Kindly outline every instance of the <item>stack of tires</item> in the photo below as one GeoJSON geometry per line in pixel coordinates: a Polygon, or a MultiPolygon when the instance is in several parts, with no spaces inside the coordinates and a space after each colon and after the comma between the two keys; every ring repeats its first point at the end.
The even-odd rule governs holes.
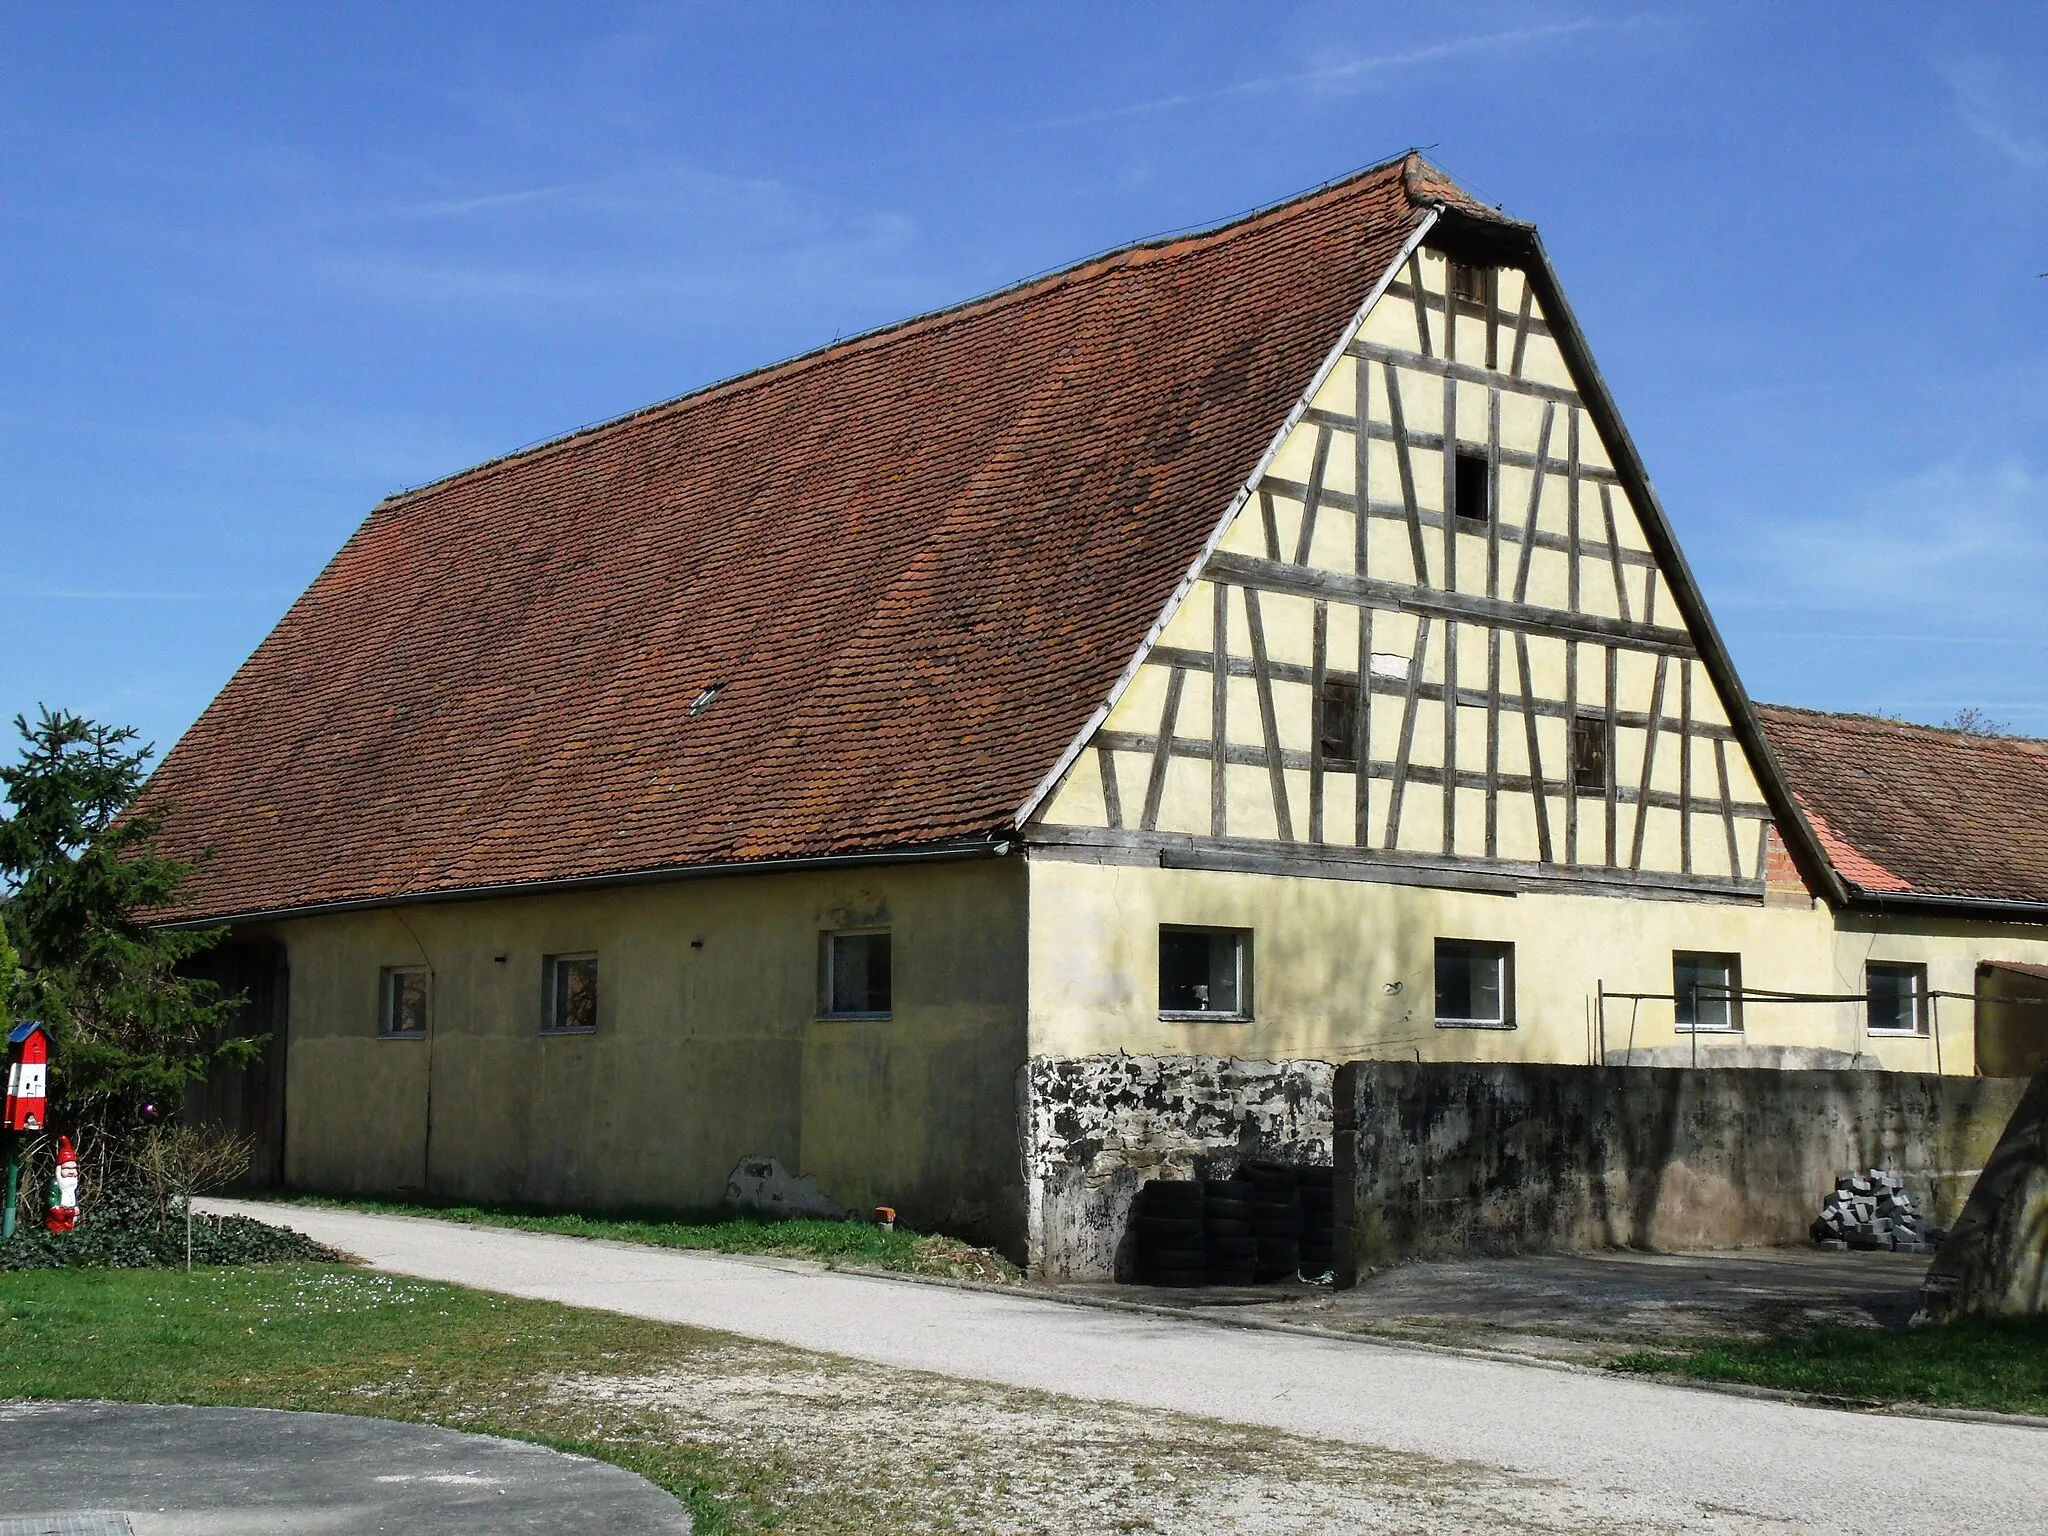
{"type": "Polygon", "coordinates": [[[1302,1208],[1296,1167],[1275,1162],[1251,1161],[1240,1166],[1237,1177],[1253,1186],[1252,1223],[1256,1246],[1256,1280],[1263,1281],[1286,1279],[1301,1271],[1302,1208]]]}
{"type": "Polygon", "coordinates": [[[1313,1280],[1334,1272],[1334,1169],[1327,1167],[1303,1167],[1298,1170],[1298,1190],[1302,1211],[1299,1272],[1304,1278],[1313,1280]]]}
{"type": "Polygon", "coordinates": [[[1140,1284],[1191,1288],[1206,1283],[1209,1258],[1205,1238],[1206,1187],[1200,1181],[1149,1180],[1141,1187],[1132,1210],[1136,1276],[1140,1284]]]}
{"type": "Polygon", "coordinates": [[[1246,1181],[1214,1179],[1205,1181],[1204,1231],[1209,1285],[1248,1285],[1256,1280],[1258,1242],[1253,1225],[1255,1186],[1246,1181]]]}

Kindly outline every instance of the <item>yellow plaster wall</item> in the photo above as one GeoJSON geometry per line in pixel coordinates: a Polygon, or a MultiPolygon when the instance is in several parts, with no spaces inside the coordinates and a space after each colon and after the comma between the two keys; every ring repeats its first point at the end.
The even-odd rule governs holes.
{"type": "Polygon", "coordinates": [[[1014,1074],[1024,1057],[1024,877],[1016,859],[718,879],[310,917],[266,929],[287,946],[291,973],[285,1178],[296,1186],[349,1191],[411,1191],[570,1205],[709,1206],[742,1156],[772,1154],[851,1208],[892,1203],[915,1222],[980,1231],[1013,1247],[1021,1241],[1021,1199],[1015,1187],[1014,1074]],[[886,1021],[820,1017],[819,934],[832,928],[890,927],[895,1011],[886,1021]],[[541,1033],[542,956],[591,949],[600,957],[598,1028],[591,1036],[541,1033]],[[378,1038],[377,987],[381,967],[426,964],[433,968],[433,1027],[428,1040],[378,1038]],[[428,1064],[432,1070],[432,1169],[427,1166],[428,1064]]]}
{"type": "MultiPolygon", "coordinates": [[[[1596,991],[1671,994],[1674,951],[1736,953],[1745,988],[1824,994],[1862,993],[1866,959],[1925,962],[1931,989],[1970,993],[1980,958],[2048,962],[2048,930],[2018,925],[1884,922],[1834,915],[1824,905],[1774,906],[1555,894],[1501,896],[1368,882],[1095,864],[1035,855],[1031,858],[1030,1050],[1034,1056],[1079,1057],[1121,1050],[1136,1054],[1214,1054],[1256,1059],[1405,1059],[1584,1063],[1596,1059],[1596,991]],[[1246,928],[1252,932],[1252,1020],[1193,1024],[1157,1017],[1158,931],[1161,924],[1246,928]],[[1515,945],[1516,1029],[1438,1029],[1434,1023],[1434,941],[1441,936],[1515,945]]],[[[1772,1004],[1752,1001],[1739,1034],[1701,1033],[1702,1052],[1733,1045],[1811,1047],[1859,1053],[1892,1071],[1936,1071],[1935,1039],[1869,1035],[1861,1003],[1772,1004]]],[[[1640,1050],[1690,1046],[1694,1036],[1675,1027],[1670,1001],[1608,1002],[1606,1045],[1616,1051],[1632,1042],[1640,1050]]],[[[1967,1075],[1975,1070],[1971,1003],[1939,1000],[1939,1070],[1967,1075]]]]}

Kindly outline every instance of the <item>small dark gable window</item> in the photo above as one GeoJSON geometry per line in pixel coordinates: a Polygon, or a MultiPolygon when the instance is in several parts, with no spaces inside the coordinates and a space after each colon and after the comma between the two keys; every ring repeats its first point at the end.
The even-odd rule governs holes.
{"type": "Polygon", "coordinates": [[[1487,296],[1489,269],[1472,263],[1453,261],[1450,265],[1450,284],[1453,297],[1477,303],[1485,303],[1487,296]]]}
{"type": "Polygon", "coordinates": [[[1325,762],[1347,764],[1355,762],[1358,685],[1354,680],[1329,677],[1324,680],[1320,704],[1319,736],[1321,752],[1325,762]]]}
{"type": "Polygon", "coordinates": [[[1458,453],[1455,462],[1454,505],[1458,518],[1484,522],[1490,517],[1490,477],[1486,457],[1476,454],[1458,453]]]}
{"type": "Polygon", "coordinates": [[[1571,721],[1571,756],[1573,784],[1576,789],[1604,792],[1609,784],[1606,723],[1601,717],[1579,716],[1571,721]]]}

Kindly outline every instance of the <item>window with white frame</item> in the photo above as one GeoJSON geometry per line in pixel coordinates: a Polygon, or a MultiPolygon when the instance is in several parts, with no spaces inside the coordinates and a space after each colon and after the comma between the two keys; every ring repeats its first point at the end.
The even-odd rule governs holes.
{"type": "Polygon", "coordinates": [[[1251,1018],[1250,961],[1250,934],[1248,930],[1162,925],[1159,935],[1159,1012],[1161,1018],[1243,1020],[1251,1018]]]}
{"type": "Polygon", "coordinates": [[[379,1031],[385,1037],[401,1038],[423,1036],[427,1031],[429,1020],[429,972],[425,966],[413,967],[386,967],[380,974],[379,1031]]]}
{"type": "Polygon", "coordinates": [[[829,1017],[881,1018],[890,1016],[893,1006],[893,974],[891,933],[885,929],[828,933],[822,937],[822,1012],[829,1017]]]}
{"type": "Polygon", "coordinates": [[[1675,1023],[1681,1032],[1731,1032],[1742,1028],[1740,958],[1735,954],[1678,952],[1673,955],[1673,988],[1675,999],[1675,1023]]]}
{"type": "Polygon", "coordinates": [[[1514,1028],[1514,952],[1511,943],[1439,938],[1435,942],[1435,1024],[1447,1028],[1514,1028]]]}
{"type": "Polygon", "coordinates": [[[1867,961],[1865,982],[1867,1027],[1870,1034],[1915,1035],[1926,1033],[1928,988],[1926,968],[1923,964],[1867,961]]]}
{"type": "Polygon", "coordinates": [[[549,954],[544,960],[544,986],[543,1031],[551,1033],[587,1033],[595,1030],[597,1024],[598,960],[596,953],[549,954]]]}

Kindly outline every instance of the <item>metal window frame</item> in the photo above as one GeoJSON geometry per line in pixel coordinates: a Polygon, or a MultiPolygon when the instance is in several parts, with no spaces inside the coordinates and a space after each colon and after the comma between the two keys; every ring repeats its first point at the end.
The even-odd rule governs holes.
{"type": "Polygon", "coordinates": [[[894,1016],[895,966],[892,924],[820,930],[818,1002],[815,1017],[821,1020],[888,1020],[894,1016]],[[834,973],[834,947],[841,939],[877,937],[889,940],[890,964],[889,1007],[881,1010],[842,1010],[834,1007],[833,981],[834,973]]]}
{"type": "Polygon", "coordinates": [[[1438,1029],[1514,1030],[1518,1028],[1516,1001],[1516,945],[1511,941],[1504,941],[1437,936],[1433,942],[1431,988],[1433,1023],[1438,1029]],[[1500,1015],[1494,1019],[1446,1017],[1436,1014],[1436,976],[1446,946],[1456,946],[1468,951],[1490,953],[1499,968],[1500,1015]]]}
{"type": "Polygon", "coordinates": [[[1674,1029],[1678,1034],[1723,1035],[1742,1035],[1745,1031],[1741,953],[1737,952],[1674,950],[1672,956],[1674,1009],[1674,1029]],[[1726,962],[1728,979],[1724,984],[1729,1022],[1725,1024],[1701,1024],[1696,1021],[1689,1023],[1678,1020],[1677,1012],[1684,996],[1677,984],[1677,966],[1683,960],[1726,962]]]}
{"type": "Polygon", "coordinates": [[[1237,1009],[1227,1012],[1216,1010],[1178,1010],[1165,1008],[1163,995],[1158,997],[1158,1019],[1170,1022],[1250,1023],[1254,1021],[1252,945],[1254,930],[1250,928],[1208,924],[1159,923],[1155,943],[1155,975],[1162,948],[1159,942],[1168,933],[1199,933],[1210,937],[1227,936],[1232,940],[1237,998],[1237,1009]]]}
{"type": "MultiPolygon", "coordinates": [[[[597,1033],[597,1002],[593,1002],[593,1022],[588,1025],[565,1025],[557,1022],[563,998],[561,980],[563,964],[588,960],[592,964],[594,986],[600,979],[598,951],[593,949],[554,952],[543,955],[541,1034],[552,1036],[576,1036],[591,1035],[597,1033]]],[[[602,999],[601,987],[597,996],[602,999]]]]}
{"type": "Polygon", "coordinates": [[[1864,964],[1865,1030],[1867,1036],[1878,1038],[1905,1039],[1927,1039],[1930,1034],[1931,991],[1927,963],[1919,961],[1866,959],[1864,964]],[[1912,997],[1914,1024],[1909,1028],[1879,1028],[1871,1024],[1872,990],[1871,980],[1873,969],[1910,972],[1915,983],[1912,997]]]}
{"type": "Polygon", "coordinates": [[[431,968],[425,964],[380,966],[378,985],[378,1039],[412,1040],[425,1038],[431,1028],[433,1009],[433,974],[431,968]],[[417,1030],[401,1030],[391,1027],[395,1015],[393,987],[397,977],[416,974],[425,977],[426,1023],[417,1030]]]}

